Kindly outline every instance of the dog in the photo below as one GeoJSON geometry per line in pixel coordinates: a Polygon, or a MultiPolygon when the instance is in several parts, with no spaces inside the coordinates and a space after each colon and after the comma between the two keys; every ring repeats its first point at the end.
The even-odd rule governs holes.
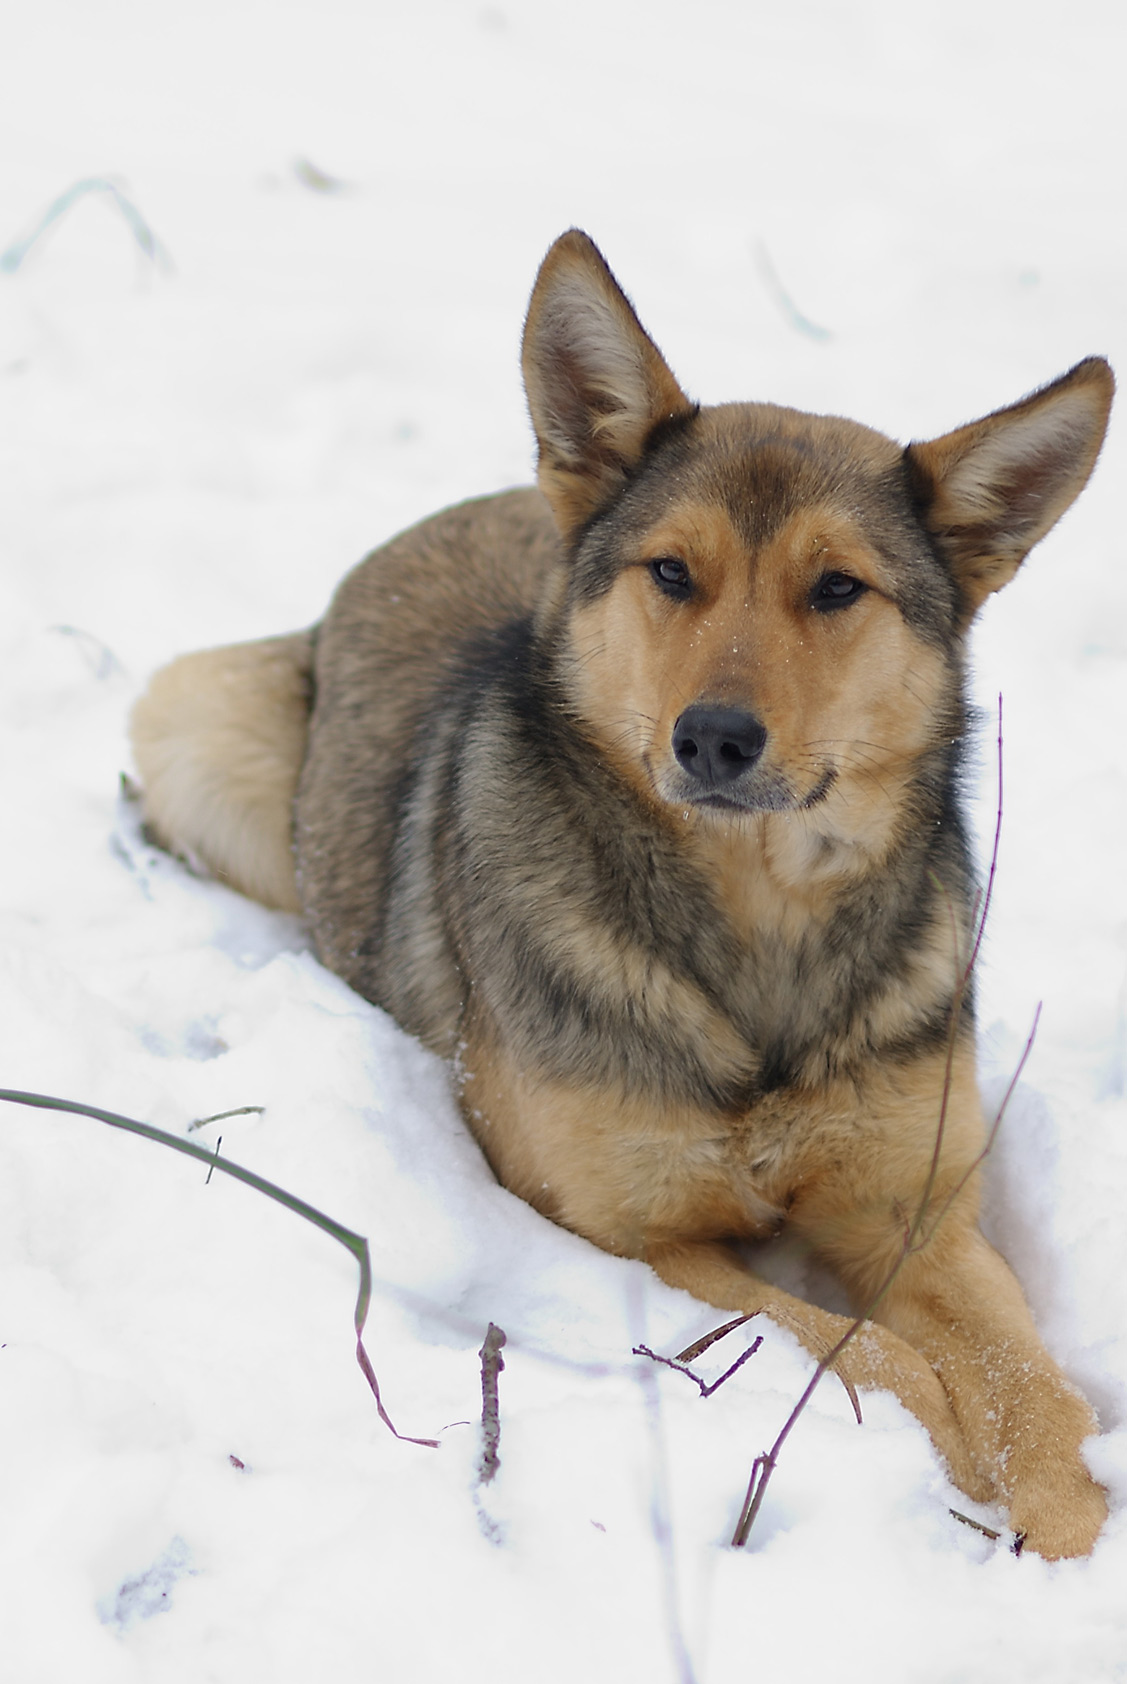
{"type": "Polygon", "coordinates": [[[553,244],[535,280],[521,357],[538,452],[538,486],[471,501],[424,521],[359,564],[315,630],[184,657],[157,675],[133,714],[133,742],[151,831],[248,895],[306,917],[323,962],[451,1064],[463,1113],[499,1180],[545,1215],[722,1310],[765,1314],[822,1357],[850,1324],[753,1276],[737,1246],[790,1226],[835,1272],[863,1311],[917,1232],[890,1288],[835,1365],[850,1386],[888,1388],[920,1419],[964,1492],[1008,1505],[1012,1527],[1046,1558],[1089,1553],[1108,1510],[1080,1455],[1095,1416],[1044,1350],[1013,1274],[977,1229],[979,1164],[987,1137],[976,1087],[972,998],[961,982],[974,938],[975,888],[957,795],[965,734],[964,651],[970,621],[1083,489],[1102,443],[1115,382],[1106,361],[1091,357],[1031,396],[932,441],[902,446],[856,422],[755,403],[700,408],[686,397],[592,241],[574,229],[553,244]]]}

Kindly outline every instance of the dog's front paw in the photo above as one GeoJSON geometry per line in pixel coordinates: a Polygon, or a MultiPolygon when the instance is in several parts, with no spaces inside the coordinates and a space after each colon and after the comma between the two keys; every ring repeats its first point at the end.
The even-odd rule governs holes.
{"type": "Polygon", "coordinates": [[[1013,1497],[1010,1506],[1010,1524],[1022,1543],[1023,1550],[1031,1550],[1049,1560],[1086,1556],[1091,1553],[1108,1514],[1105,1492],[1082,1467],[1068,1470],[1058,1468],[1040,1477],[1025,1481],[1013,1497]]]}

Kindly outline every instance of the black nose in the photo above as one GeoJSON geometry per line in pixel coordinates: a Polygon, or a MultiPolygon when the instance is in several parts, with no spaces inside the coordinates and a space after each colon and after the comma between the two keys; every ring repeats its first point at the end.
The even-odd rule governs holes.
{"type": "Polygon", "coordinates": [[[697,703],[684,711],[675,723],[672,735],[673,752],[679,764],[694,778],[707,785],[714,786],[732,782],[753,766],[763,751],[768,733],[760,721],[746,711],[697,703]]]}

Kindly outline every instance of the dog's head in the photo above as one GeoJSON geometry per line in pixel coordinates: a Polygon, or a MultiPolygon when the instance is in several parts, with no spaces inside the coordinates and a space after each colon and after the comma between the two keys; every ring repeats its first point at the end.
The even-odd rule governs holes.
{"type": "Polygon", "coordinates": [[[858,423],[755,403],[700,409],[685,396],[589,238],[573,230],[550,248],[533,291],[524,337],[524,377],[539,448],[539,481],[563,538],[570,573],[562,634],[569,698],[591,736],[640,790],[695,825],[770,813],[802,814],[805,830],[878,847],[895,827],[897,798],[922,756],[961,731],[961,646],[967,627],[985,597],[1004,584],[1083,488],[1099,452],[1114,387],[1109,365],[1094,357],[1020,403],[933,441],[903,447],[858,423]]]}

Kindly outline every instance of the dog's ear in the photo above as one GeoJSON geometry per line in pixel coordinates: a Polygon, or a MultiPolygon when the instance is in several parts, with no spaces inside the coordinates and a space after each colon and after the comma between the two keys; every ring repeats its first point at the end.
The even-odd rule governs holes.
{"type": "Polygon", "coordinates": [[[1114,389],[1114,377],[1106,360],[1094,356],[1081,362],[1065,375],[1021,401],[930,442],[912,443],[905,453],[914,494],[924,522],[948,560],[964,599],[964,623],[968,623],[988,595],[1010,581],[1030,548],[1044,537],[1084,487],[1101,448],[1114,389]]]}
{"type": "Polygon", "coordinates": [[[595,245],[585,234],[573,228],[554,243],[543,262],[532,295],[523,337],[522,362],[526,390],[539,448],[539,481],[565,540],[614,495],[643,454],[648,436],[658,422],[694,410],[654,344],[648,337],[595,245]]]}

